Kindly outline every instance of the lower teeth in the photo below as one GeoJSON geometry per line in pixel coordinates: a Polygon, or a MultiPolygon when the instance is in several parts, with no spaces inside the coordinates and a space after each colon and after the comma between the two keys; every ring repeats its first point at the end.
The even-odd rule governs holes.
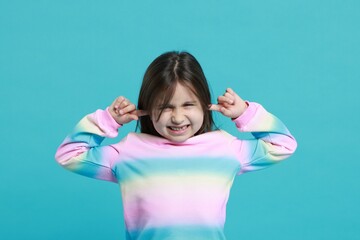
{"type": "Polygon", "coordinates": [[[183,130],[187,127],[178,128],[175,128],[171,127],[171,129],[175,131],[183,130]]]}

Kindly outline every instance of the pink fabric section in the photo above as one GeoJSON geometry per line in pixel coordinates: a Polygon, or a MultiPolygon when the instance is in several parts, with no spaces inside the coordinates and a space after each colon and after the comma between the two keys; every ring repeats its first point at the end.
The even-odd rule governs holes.
{"type": "Polygon", "coordinates": [[[114,120],[109,111],[109,107],[107,107],[105,111],[101,110],[97,110],[93,116],[92,116],[94,119],[98,124],[99,128],[103,130],[104,133],[106,133],[106,137],[113,138],[117,136],[118,134],[118,128],[122,127],[114,120]]]}
{"type": "Polygon", "coordinates": [[[232,141],[236,138],[222,131],[215,131],[193,137],[180,145],[174,144],[166,139],[145,134],[139,134],[131,133],[121,142],[113,146],[120,152],[122,148],[127,151],[122,151],[121,160],[132,160],[146,158],[157,158],[160,156],[164,156],[168,158],[191,157],[204,156],[204,153],[212,153],[211,157],[230,157],[232,153],[225,144],[219,144],[232,141]],[[130,144],[135,141],[138,144],[130,144]],[[214,140],[209,143],[208,139],[214,140]]]}
{"type": "Polygon", "coordinates": [[[228,198],[229,190],[222,185],[212,185],[210,184],[198,185],[194,182],[193,185],[182,185],[178,178],[177,182],[171,182],[171,186],[159,184],[157,188],[148,188],[143,194],[143,198],[140,191],[136,191],[136,198],[126,195],[123,201],[125,212],[125,219],[127,227],[129,230],[150,227],[158,227],[170,225],[185,224],[192,224],[196,225],[200,224],[204,224],[212,226],[224,226],[226,210],[225,209],[228,198]]]}
{"type": "Polygon", "coordinates": [[[257,108],[257,104],[255,103],[251,103],[247,102],[248,107],[247,108],[245,112],[237,118],[232,121],[236,124],[236,126],[237,128],[242,131],[246,131],[246,127],[245,127],[248,123],[253,117],[255,114],[257,108]]]}

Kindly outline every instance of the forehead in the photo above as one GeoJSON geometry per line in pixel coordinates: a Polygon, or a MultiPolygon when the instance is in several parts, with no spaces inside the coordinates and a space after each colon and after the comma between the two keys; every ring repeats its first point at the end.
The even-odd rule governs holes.
{"type": "Polygon", "coordinates": [[[177,83],[173,95],[170,99],[169,102],[172,103],[180,103],[190,101],[198,101],[198,99],[194,93],[193,87],[177,83]]]}

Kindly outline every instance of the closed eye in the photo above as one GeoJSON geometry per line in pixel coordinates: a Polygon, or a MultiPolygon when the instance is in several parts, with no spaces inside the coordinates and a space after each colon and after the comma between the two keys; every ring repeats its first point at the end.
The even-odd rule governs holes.
{"type": "Polygon", "coordinates": [[[184,104],[184,106],[194,106],[194,104],[189,104],[191,103],[187,104],[184,104]]]}
{"type": "Polygon", "coordinates": [[[161,105],[159,108],[159,110],[173,109],[175,107],[171,105],[161,105]]]}
{"type": "Polygon", "coordinates": [[[194,102],[187,102],[182,105],[185,107],[191,107],[196,105],[196,103],[194,102]]]}

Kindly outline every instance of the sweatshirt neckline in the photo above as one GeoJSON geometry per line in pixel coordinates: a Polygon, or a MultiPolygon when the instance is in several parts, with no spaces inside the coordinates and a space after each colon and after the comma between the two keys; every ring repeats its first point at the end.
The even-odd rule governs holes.
{"type": "Polygon", "coordinates": [[[150,144],[172,146],[186,146],[204,143],[208,141],[208,139],[212,137],[211,135],[217,134],[222,131],[220,130],[215,130],[213,131],[194,136],[182,142],[174,142],[162,137],[152,135],[143,133],[133,133],[138,135],[142,141],[150,143],[150,144]]]}

